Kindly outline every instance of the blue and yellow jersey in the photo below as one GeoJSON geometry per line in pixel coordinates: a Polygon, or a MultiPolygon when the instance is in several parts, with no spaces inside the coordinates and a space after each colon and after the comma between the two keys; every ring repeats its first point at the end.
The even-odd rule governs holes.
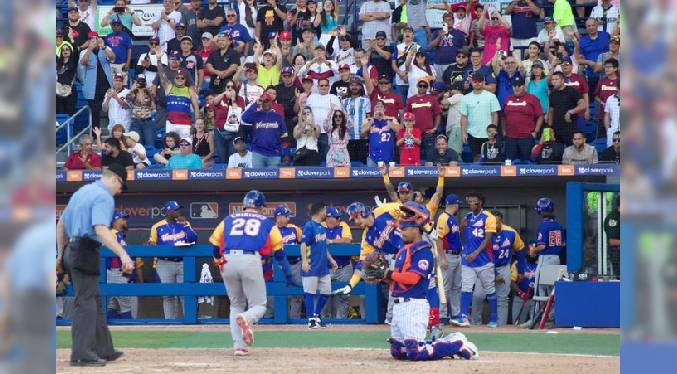
{"type": "MultiPolygon", "coordinates": [[[[327,224],[323,222],[322,224],[326,229],[327,240],[333,240],[343,238],[350,238],[352,243],[352,233],[350,228],[347,223],[343,222],[339,222],[339,225],[333,228],[327,228],[327,224]]],[[[340,268],[350,263],[350,256],[334,256],[335,261],[340,268]]]]}
{"type": "Polygon", "coordinates": [[[440,238],[443,238],[444,251],[461,251],[462,248],[460,232],[460,227],[455,217],[445,212],[439,216],[437,221],[436,230],[440,238]]]}
{"type": "MultiPolygon", "coordinates": [[[[109,257],[105,259],[106,263],[106,269],[119,269],[121,266],[121,260],[117,257],[109,257]]],[[[112,234],[115,239],[122,247],[126,247],[127,243],[126,244],[124,232],[113,229],[111,229],[112,234]]]]}
{"type": "Polygon", "coordinates": [[[502,224],[502,230],[494,235],[492,239],[492,247],[495,267],[509,265],[511,261],[513,251],[517,252],[523,249],[525,245],[520,236],[512,227],[502,224]]]}
{"type": "Polygon", "coordinates": [[[491,243],[488,243],[485,249],[476,256],[475,260],[471,262],[467,261],[466,256],[478,249],[485,238],[487,233],[496,233],[496,218],[488,211],[482,211],[476,215],[471,212],[467,213],[464,218],[466,225],[463,230],[463,241],[462,264],[471,267],[479,267],[493,262],[493,255],[491,243]]]}
{"type": "Polygon", "coordinates": [[[282,236],[277,226],[268,218],[260,214],[252,212],[240,212],[227,217],[216,227],[209,240],[212,245],[220,247],[223,251],[236,250],[259,252],[261,256],[267,256],[283,248],[282,236]]]}
{"type": "Polygon", "coordinates": [[[399,208],[401,203],[397,203],[387,203],[375,209],[372,213],[374,217],[374,225],[364,230],[361,243],[360,260],[363,260],[367,256],[377,250],[387,254],[396,254],[405,245],[397,226],[397,220],[403,215],[399,208]]]}
{"type": "Polygon", "coordinates": [[[194,243],[197,239],[197,235],[190,226],[174,222],[175,223],[170,223],[166,220],[161,220],[153,225],[150,230],[150,237],[147,243],[154,245],[174,245],[177,243],[194,243]]]}
{"type": "Polygon", "coordinates": [[[539,252],[539,255],[559,255],[565,246],[565,231],[561,224],[553,218],[549,217],[545,217],[539,226],[536,242],[536,246],[544,245],[545,249],[539,252]]]}
{"type": "Polygon", "coordinates": [[[434,272],[435,264],[431,244],[425,241],[421,241],[416,243],[405,245],[397,254],[395,259],[394,270],[401,273],[411,272],[420,275],[420,279],[416,284],[407,286],[400,284],[395,281],[391,283],[391,292],[393,297],[398,297],[424,299],[427,297],[430,280],[434,272]]]}
{"type": "Polygon", "coordinates": [[[298,226],[291,224],[286,225],[288,226],[281,227],[277,226],[282,236],[282,240],[284,245],[293,244],[300,244],[302,235],[302,230],[298,226]]]}
{"type": "Polygon", "coordinates": [[[425,205],[428,210],[430,213],[430,221],[433,222],[435,216],[436,216],[439,206],[439,204],[433,204],[433,203],[430,199],[425,205]]]}
{"type": "Polygon", "coordinates": [[[302,245],[305,245],[306,255],[311,269],[307,272],[302,270],[301,275],[304,276],[316,276],[321,277],[329,274],[329,269],[327,253],[326,234],[326,229],[323,225],[312,220],[309,220],[304,226],[302,233],[302,245]]]}
{"type": "Polygon", "coordinates": [[[530,263],[527,259],[524,250],[516,254],[517,261],[513,263],[511,268],[512,272],[511,278],[512,282],[516,283],[519,289],[523,292],[528,292],[529,288],[533,288],[534,286],[537,262],[530,263]]]}

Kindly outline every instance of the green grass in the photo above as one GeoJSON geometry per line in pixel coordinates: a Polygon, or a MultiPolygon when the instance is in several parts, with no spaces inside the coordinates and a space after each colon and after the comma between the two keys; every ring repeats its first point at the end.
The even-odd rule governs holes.
{"type": "MultiPolygon", "coordinates": [[[[474,342],[481,350],[503,352],[527,352],[581,354],[619,356],[619,335],[574,333],[568,334],[524,333],[467,333],[468,339],[474,342]]],[[[282,347],[301,348],[387,348],[386,338],[389,334],[385,331],[350,332],[349,331],[325,331],[289,332],[262,331],[255,334],[256,346],[266,348],[282,347]]],[[[232,347],[232,341],[228,329],[221,332],[137,331],[112,331],[115,347],[142,348],[223,348],[232,347]]],[[[57,331],[56,342],[57,348],[69,348],[71,343],[70,332],[65,330],[57,331]]]]}

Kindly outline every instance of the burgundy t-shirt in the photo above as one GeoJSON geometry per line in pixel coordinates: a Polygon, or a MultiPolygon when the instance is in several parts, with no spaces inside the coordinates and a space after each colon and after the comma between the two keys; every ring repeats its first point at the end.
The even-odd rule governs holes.
{"type": "Polygon", "coordinates": [[[377,91],[379,90],[374,90],[372,93],[370,98],[371,102],[371,106],[372,114],[374,111],[374,105],[378,100],[382,100],[385,104],[385,110],[384,112],[385,116],[396,118],[399,118],[399,111],[405,108],[402,101],[401,96],[393,93],[382,94],[377,91]]]}
{"type": "Polygon", "coordinates": [[[434,116],[441,114],[441,109],[437,97],[430,95],[416,95],[409,98],[407,102],[406,110],[414,114],[416,120],[415,127],[421,129],[422,133],[434,127],[434,116]]]}
{"type": "Polygon", "coordinates": [[[539,99],[535,96],[528,93],[520,97],[513,95],[508,97],[505,103],[503,110],[505,119],[506,138],[524,138],[529,136],[534,131],[537,118],[543,114],[539,99]]]}
{"type": "MultiPolygon", "coordinates": [[[[595,91],[595,97],[599,97],[602,103],[602,108],[606,103],[607,99],[614,94],[618,92],[618,79],[609,79],[607,76],[599,81],[595,91]]],[[[598,111],[598,117],[602,118],[604,113],[603,109],[598,111]]]]}
{"type": "Polygon", "coordinates": [[[565,85],[574,88],[578,91],[583,95],[589,92],[588,84],[585,78],[577,74],[571,74],[571,76],[565,78],[565,85]]]}

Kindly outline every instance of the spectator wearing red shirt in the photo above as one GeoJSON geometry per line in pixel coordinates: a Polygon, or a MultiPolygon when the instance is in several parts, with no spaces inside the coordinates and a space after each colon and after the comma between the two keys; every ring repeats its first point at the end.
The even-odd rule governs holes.
{"type": "Polygon", "coordinates": [[[223,93],[208,95],[207,99],[209,104],[213,107],[214,113],[214,131],[213,135],[215,151],[221,163],[226,163],[231,155],[235,152],[233,141],[238,134],[239,126],[239,120],[245,108],[245,102],[243,98],[237,95],[234,82],[231,79],[225,82],[223,93]],[[234,123],[228,119],[234,115],[234,123]],[[238,129],[234,129],[237,125],[238,129]],[[225,123],[228,122],[228,127],[225,123]]]}
{"type": "Polygon", "coordinates": [[[398,132],[396,145],[399,147],[400,161],[400,165],[405,166],[415,166],[419,165],[420,161],[421,129],[415,127],[415,116],[412,112],[407,112],[402,115],[404,126],[398,132]]]}
{"type": "Polygon", "coordinates": [[[101,160],[98,154],[94,153],[92,150],[93,140],[90,135],[85,134],[79,137],[78,142],[80,146],[80,150],[70,155],[67,160],[64,166],[64,170],[82,170],[86,169],[88,170],[101,168],[101,160]]]}
{"type": "Polygon", "coordinates": [[[512,79],[513,94],[507,98],[503,107],[504,122],[505,147],[506,159],[515,160],[529,160],[532,148],[537,137],[544,120],[544,114],[538,98],[531,94],[526,93],[525,81],[520,75],[512,79]]]}
{"type": "Polygon", "coordinates": [[[431,160],[435,151],[435,137],[441,122],[441,108],[437,97],[432,95],[428,94],[429,83],[426,78],[421,78],[417,83],[417,94],[411,97],[407,101],[406,110],[414,114],[416,121],[415,127],[420,129],[423,134],[422,139],[422,157],[426,160],[431,160]]]}
{"type": "Polygon", "coordinates": [[[374,87],[370,79],[365,79],[365,85],[371,101],[371,110],[373,114],[376,102],[383,101],[385,105],[385,115],[389,117],[400,118],[404,110],[404,105],[402,101],[401,96],[392,92],[392,84],[391,79],[387,76],[381,75],[378,80],[378,87],[374,87]]]}
{"type": "Polygon", "coordinates": [[[599,81],[594,94],[597,110],[598,124],[599,122],[598,131],[598,136],[606,136],[606,132],[603,125],[603,119],[605,111],[604,108],[608,98],[614,94],[619,92],[620,79],[619,74],[619,62],[614,58],[610,58],[605,61],[604,66],[605,76],[599,81]]]}

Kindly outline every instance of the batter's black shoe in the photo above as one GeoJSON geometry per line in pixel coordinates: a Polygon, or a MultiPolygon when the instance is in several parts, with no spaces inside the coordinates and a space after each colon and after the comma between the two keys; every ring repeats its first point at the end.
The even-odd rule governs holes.
{"type": "Polygon", "coordinates": [[[106,364],[106,360],[102,359],[98,359],[96,360],[75,360],[70,362],[70,366],[77,367],[104,367],[106,364]]]}
{"type": "Polygon", "coordinates": [[[310,320],[309,318],[308,327],[310,329],[317,329],[319,327],[315,318],[311,318],[310,320]]]}

